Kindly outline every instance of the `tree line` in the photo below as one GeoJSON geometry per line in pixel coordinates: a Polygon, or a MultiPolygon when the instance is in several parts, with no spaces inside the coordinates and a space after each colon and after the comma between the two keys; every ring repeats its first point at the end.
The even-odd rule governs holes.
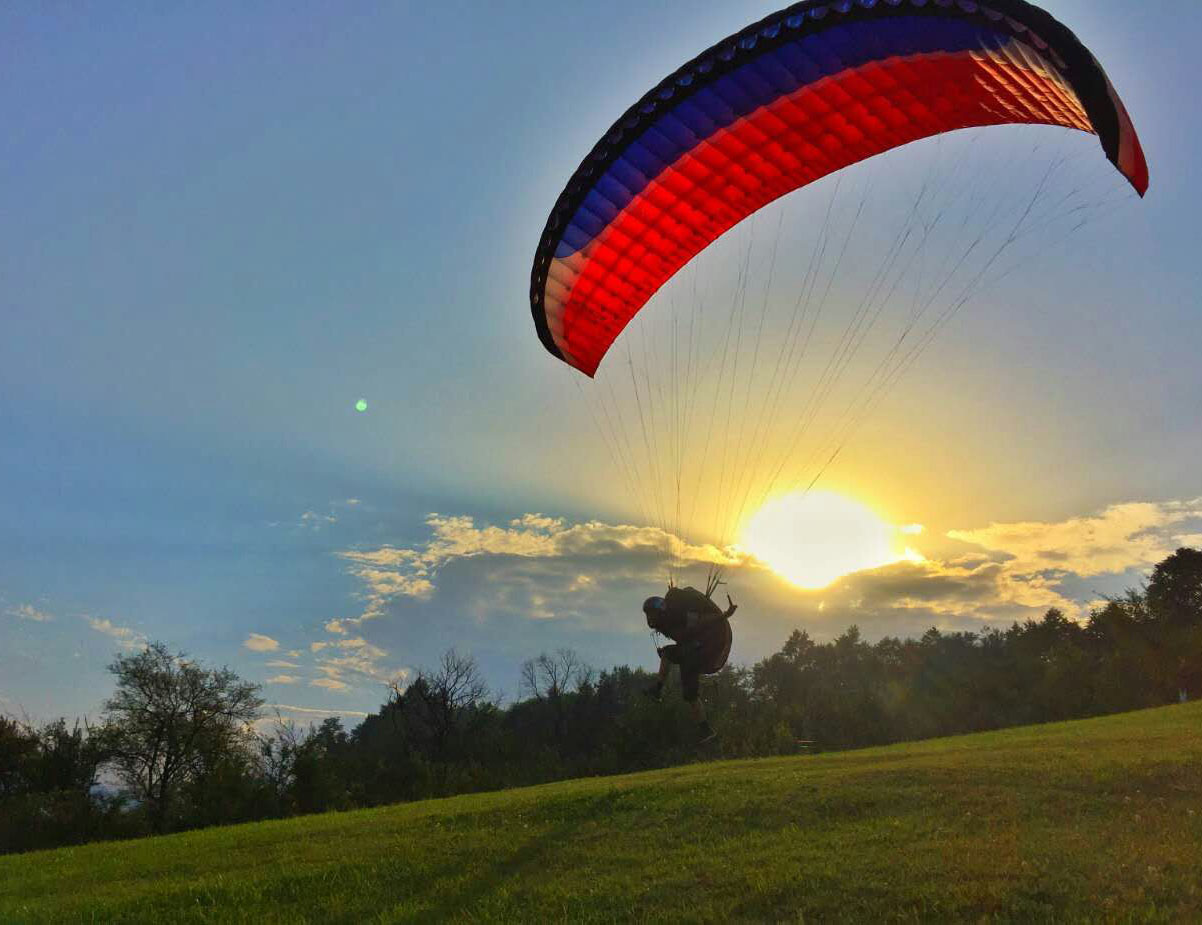
{"type": "MultiPolygon", "coordinates": [[[[656,704],[644,695],[653,675],[624,666],[596,672],[572,649],[540,654],[520,666],[520,699],[505,706],[491,695],[473,658],[452,650],[406,685],[393,685],[380,709],[349,730],[336,717],[303,729],[278,717],[269,732],[259,729],[264,704],[258,687],[227,669],[208,667],[154,642],[139,652],[119,654],[110,667],[116,686],[96,725],[60,720],[41,726],[0,716],[0,850],[8,852],[382,804],[578,777],[650,769],[698,759],[694,727],[678,697],[656,704]]],[[[1042,619],[977,633],[928,631],[919,639],[864,641],[855,625],[831,642],[817,643],[803,629],[792,632],[780,651],[748,667],[729,666],[702,685],[721,757],[752,757],[860,747],[1154,707],[1202,694],[1202,551],[1182,548],[1157,565],[1146,585],[1093,610],[1085,622],[1072,621],[1053,608],[1042,619]]]]}

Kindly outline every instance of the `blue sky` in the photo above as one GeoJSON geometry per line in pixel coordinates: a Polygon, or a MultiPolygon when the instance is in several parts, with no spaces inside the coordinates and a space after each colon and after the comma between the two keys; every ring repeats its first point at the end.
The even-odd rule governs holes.
{"type": "MultiPolygon", "coordinates": [[[[752,2],[618,3],[605,5],[319,4],[52,7],[9,3],[0,13],[0,664],[0,709],[45,718],[94,710],[109,688],[103,668],[116,648],[154,637],[265,682],[269,702],[354,715],[380,703],[383,678],[430,662],[450,643],[475,653],[496,689],[513,694],[521,658],[573,644],[595,665],[649,661],[636,607],[655,578],[654,541],[619,527],[632,519],[628,502],[604,486],[604,463],[565,394],[573,381],[536,343],[526,299],[530,258],[548,208],[581,156],[628,102],[697,50],[775,7],[752,2]],[[417,567],[431,574],[430,587],[412,594],[417,567]]],[[[1197,254],[1202,118],[1194,98],[1202,9],[1191,0],[1160,0],[1148,10],[1119,0],[1047,0],[1103,61],[1138,125],[1153,171],[1149,199],[1124,206],[1067,253],[960,316],[826,476],[826,487],[863,499],[892,523],[924,523],[926,571],[863,577],[823,596],[800,595],[763,571],[746,574],[739,655],[748,660],[774,650],[795,625],[823,635],[856,621],[881,633],[1009,619],[1063,600],[1081,604],[1133,581],[1166,549],[1200,534],[1202,325],[1197,254]],[[1072,568],[1042,560],[1040,538],[1056,540],[1072,568]],[[1082,538],[1100,534],[1133,552],[1117,559],[1082,538]]]]}

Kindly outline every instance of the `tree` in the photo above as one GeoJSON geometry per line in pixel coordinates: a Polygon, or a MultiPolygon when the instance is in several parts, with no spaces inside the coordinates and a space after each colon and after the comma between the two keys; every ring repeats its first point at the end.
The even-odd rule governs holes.
{"type": "Polygon", "coordinates": [[[70,727],[63,718],[37,728],[0,715],[0,852],[39,849],[91,840],[118,833],[119,801],[111,800],[93,792],[100,766],[105,759],[104,737],[77,721],[70,727]]]}
{"type": "Polygon", "coordinates": [[[1202,550],[1181,548],[1158,564],[1155,568],[1146,590],[1146,600],[1149,609],[1155,618],[1174,628],[1186,628],[1202,624],[1202,550]]]}
{"type": "Polygon", "coordinates": [[[537,702],[533,716],[540,717],[547,725],[548,745],[561,754],[573,745],[567,741],[573,724],[569,715],[578,700],[580,692],[590,688],[594,675],[593,670],[571,648],[561,648],[550,654],[545,652],[521,665],[520,692],[537,702]]]}
{"type": "Polygon", "coordinates": [[[23,793],[71,792],[87,797],[96,783],[100,768],[107,758],[104,737],[77,720],[71,727],[63,717],[39,728],[0,715],[0,799],[23,793]]]}
{"type": "Polygon", "coordinates": [[[557,700],[565,694],[570,693],[591,682],[593,678],[593,671],[571,648],[559,648],[554,654],[542,653],[535,658],[526,660],[522,665],[520,687],[522,693],[539,700],[557,700]]]}
{"type": "Polygon", "coordinates": [[[349,738],[338,717],[328,717],[317,727],[310,726],[307,735],[301,740],[294,764],[293,797],[297,812],[316,812],[345,807],[351,803],[347,788],[354,771],[344,766],[349,744],[349,738]]]}
{"type": "Polygon", "coordinates": [[[129,790],[144,804],[155,831],[165,831],[174,801],[183,785],[193,783],[220,764],[223,756],[244,750],[250,741],[250,724],[258,717],[263,701],[259,696],[259,686],[244,681],[228,668],[214,669],[187,659],[183,653],[173,655],[164,643],[155,642],[139,653],[119,655],[108,668],[117,678],[117,691],[104,704],[107,736],[117,770],[129,790]]]}
{"type": "Polygon", "coordinates": [[[40,743],[36,731],[12,718],[0,716],[0,800],[32,789],[30,781],[31,776],[29,768],[38,757],[40,743]]]}
{"type": "Polygon", "coordinates": [[[61,718],[42,727],[37,733],[40,755],[38,772],[33,781],[34,789],[42,791],[69,791],[87,796],[96,784],[100,768],[107,758],[104,737],[93,733],[91,729],[77,720],[69,727],[65,719],[61,718]]]}
{"type": "Polygon", "coordinates": [[[259,775],[276,808],[275,815],[319,812],[348,805],[350,801],[347,791],[351,771],[339,765],[350,745],[349,738],[338,717],[329,717],[318,726],[310,725],[306,731],[299,730],[294,722],[284,720],[278,713],[273,733],[258,736],[259,775]]]}
{"type": "Polygon", "coordinates": [[[407,738],[412,742],[421,746],[437,761],[445,761],[449,758],[450,746],[468,714],[486,702],[488,690],[475,660],[469,655],[461,655],[453,648],[444,653],[438,665],[432,669],[420,671],[415,680],[402,690],[399,683],[393,683],[389,706],[402,717],[407,738]]]}

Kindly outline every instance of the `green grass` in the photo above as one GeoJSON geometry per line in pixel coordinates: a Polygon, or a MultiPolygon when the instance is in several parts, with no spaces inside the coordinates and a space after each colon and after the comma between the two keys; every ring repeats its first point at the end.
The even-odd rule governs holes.
{"type": "Polygon", "coordinates": [[[711,763],[613,778],[596,778],[510,791],[0,858],[0,921],[490,921],[739,920],[1202,921],[1202,703],[1118,716],[815,757],[711,763]]]}

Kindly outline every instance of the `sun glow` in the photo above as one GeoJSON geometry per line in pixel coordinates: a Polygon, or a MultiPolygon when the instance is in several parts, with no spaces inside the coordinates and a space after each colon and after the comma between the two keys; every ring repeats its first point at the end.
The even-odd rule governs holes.
{"type": "Polygon", "coordinates": [[[809,591],[824,588],[844,575],[905,560],[922,562],[922,556],[911,549],[895,550],[896,530],[864,505],[827,491],[784,496],[768,503],[754,515],[743,532],[741,546],[791,583],[809,591]]]}

